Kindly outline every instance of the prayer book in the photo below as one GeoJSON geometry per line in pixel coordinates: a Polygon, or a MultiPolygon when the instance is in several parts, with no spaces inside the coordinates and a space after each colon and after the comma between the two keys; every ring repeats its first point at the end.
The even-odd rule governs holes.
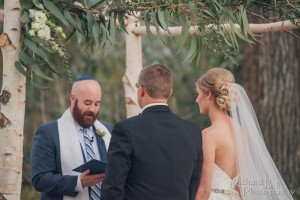
{"type": "Polygon", "coordinates": [[[72,170],[78,172],[82,173],[88,169],[90,170],[90,174],[96,174],[105,173],[106,165],[106,163],[105,162],[93,159],[87,162],[82,165],[81,165],[76,168],[72,170]]]}

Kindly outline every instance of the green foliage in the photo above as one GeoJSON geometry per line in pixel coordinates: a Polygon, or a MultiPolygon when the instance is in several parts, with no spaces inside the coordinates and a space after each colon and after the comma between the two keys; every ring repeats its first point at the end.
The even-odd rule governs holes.
{"type": "Polygon", "coordinates": [[[300,5],[295,1],[255,1],[251,0],[237,1],[219,1],[215,0],[209,1],[172,1],[168,0],[160,1],[148,1],[134,0],[130,1],[116,0],[110,4],[111,11],[116,13],[125,12],[129,15],[136,15],[135,11],[140,11],[143,20],[147,30],[147,34],[151,36],[150,27],[151,25],[155,26],[159,36],[160,28],[169,32],[170,24],[182,26],[182,33],[181,31],[179,50],[181,50],[186,41],[190,43],[190,52],[185,60],[190,61],[194,60],[198,62],[202,53],[209,48],[217,54],[222,55],[233,62],[237,62],[234,58],[237,54],[239,50],[238,39],[251,43],[256,41],[250,30],[247,14],[252,13],[259,15],[269,21],[270,10],[276,13],[277,20],[281,20],[288,19],[294,21],[300,18],[300,5]],[[191,25],[198,28],[197,37],[192,37],[191,40],[186,40],[189,36],[188,31],[191,25]],[[239,24],[241,31],[233,25],[234,24],[239,24]]]}
{"type": "Polygon", "coordinates": [[[259,1],[247,0],[239,1],[235,0],[227,1],[192,1],[182,0],[172,1],[168,0],[156,1],[134,0],[130,1],[124,0],[116,0],[112,1],[96,0],[91,1],[85,0],[73,1],[75,0],[56,0],[52,1],[48,0],[23,0],[22,5],[24,9],[24,13],[20,20],[23,24],[24,41],[21,53],[20,59],[16,64],[17,69],[28,78],[37,82],[40,80],[52,80],[49,77],[52,73],[61,74],[61,69],[69,71],[69,57],[65,50],[64,42],[75,36],[78,45],[85,51],[89,50],[93,51],[100,48],[104,49],[103,53],[107,52],[107,48],[115,43],[115,34],[121,30],[126,31],[127,16],[132,15],[137,16],[146,26],[147,33],[151,38],[150,26],[155,26],[159,36],[162,37],[159,30],[164,30],[170,33],[170,27],[177,26],[182,26],[182,30],[179,42],[178,51],[180,51],[186,43],[190,43],[190,50],[185,60],[190,61],[199,62],[202,54],[208,48],[217,54],[222,56],[236,63],[235,56],[239,51],[238,39],[250,43],[255,43],[255,38],[249,29],[248,14],[254,14],[265,18],[266,21],[270,22],[274,19],[279,20],[284,20],[288,19],[295,23],[300,17],[300,5],[295,1],[277,0],[259,1]],[[33,9],[44,12],[47,17],[47,24],[51,29],[51,37],[54,40],[44,40],[34,34],[32,30],[33,23],[28,10],[33,9]],[[55,28],[62,25],[64,33],[68,35],[66,40],[60,38],[55,28]],[[190,37],[188,31],[192,25],[197,29],[197,36],[190,37]],[[270,11],[275,14],[269,20],[270,11]],[[233,25],[238,24],[240,28],[233,25]]]}

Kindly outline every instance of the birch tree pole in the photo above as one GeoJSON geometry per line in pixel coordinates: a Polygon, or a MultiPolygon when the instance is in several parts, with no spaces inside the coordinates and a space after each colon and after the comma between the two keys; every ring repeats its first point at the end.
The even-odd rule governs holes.
{"type": "Polygon", "coordinates": [[[127,30],[128,34],[126,34],[126,69],[125,74],[123,77],[123,84],[125,92],[125,101],[126,105],[127,117],[130,117],[138,114],[141,110],[138,104],[137,99],[137,90],[135,87],[135,83],[137,83],[139,74],[142,69],[142,51],[141,36],[133,33],[133,29],[138,26],[139,26],[140,22],[139,21],[136,17],[132,16],[130,16],[127,25],[127,30]]]}
{"type": "Polygon", "coordinates": [[[18,56],[20,48],[21,26],[19,19],[21,14],[21,6],[19,0],[4,0],[4,28],[0,40],[3,59],[3,82],[1,91],[0,102],[1,106],[0,111],[0,192],[3,196],[5,198],[9,200],[15,200],[20,199],[22,176],[23,142],[23,132],[25,109],[26,78],[18,72],[15,66],[15,61],[18,60],[18,56]]]}

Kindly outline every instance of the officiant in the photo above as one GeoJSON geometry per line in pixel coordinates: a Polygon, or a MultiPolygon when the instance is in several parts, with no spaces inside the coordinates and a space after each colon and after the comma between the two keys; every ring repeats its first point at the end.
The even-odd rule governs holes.
{"type": "Polygon", "coordinates": [[[95,199],[100,199],[101,182],[105,174],[99,174],[91,175],[89,169],[81,173],[73,171],[73,169],[92,159],[102,160],[106,162],[106,154],[111,135],[112,126],[106,122],[101,122],[97,120],[99,112],[102,94],[100,84],[92,77],[88,76],[84,76],[77,79],[72,86],[70,97],[70,106],[59,119],[43,125],[38,128],[31,148],[30,167],[32,183],[35,189],[41,193],[40,199],[51,199],[55,200],[78,199],[82,200],[95,199]]]}

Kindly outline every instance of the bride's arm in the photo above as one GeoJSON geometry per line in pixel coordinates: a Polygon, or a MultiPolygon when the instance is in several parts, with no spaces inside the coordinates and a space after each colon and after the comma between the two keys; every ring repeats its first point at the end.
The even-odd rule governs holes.
{"type": "Polygon", "coordinates": [[[204,157],[203,164],[200,182],[198,189],[196,193],[195,200],[206,200],[208,199],[211,192],[212,178],[213,174],[213,170],[215,158],[215,150],[216,148],[215,141],[212,135],[209,131],[205,130],[204,130],[202,135],[203,141],[202,140],[203,156],[204,157]]]}

